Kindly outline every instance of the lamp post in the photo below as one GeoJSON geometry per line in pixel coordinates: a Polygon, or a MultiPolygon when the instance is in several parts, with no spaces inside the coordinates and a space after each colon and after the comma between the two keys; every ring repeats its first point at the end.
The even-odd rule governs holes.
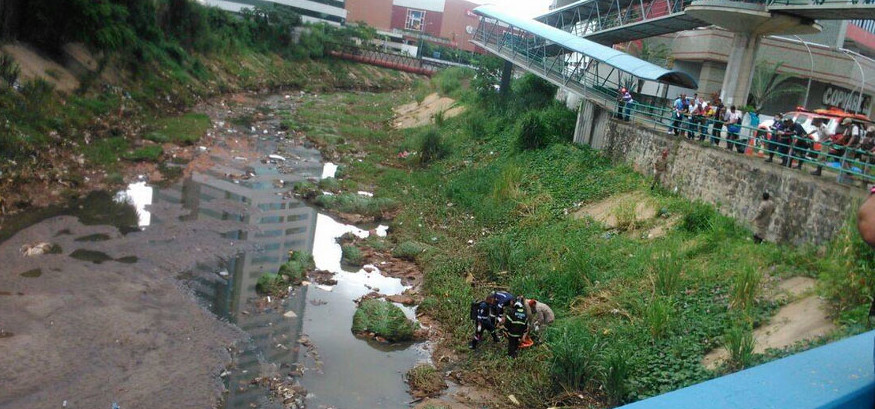
{"type": "Polygon", "coordinates": [[[862,108],[863,95],[865,82],[865,73],[859,61],[854,57],[854,53],[852,51],[844,49],[839,49],[844,53],[850,57],[855,63],[860,71],[861,75],[861,83],[859,95],[858,100],[858,104],[857,104],[860,109],[862,108]]]}
{"type": "Polygon", "coordinates": [[[814,67],[814,62],[813,55],[809,46],[807,42],[803,41],[798,35],[794,35],[795,38],[805,46],[808,52],[809,57],[810,61],[810,69],[808,77],[807,85],[803,105],[807,109],[808,107],[808,101],[812,79],[814,67]]]}

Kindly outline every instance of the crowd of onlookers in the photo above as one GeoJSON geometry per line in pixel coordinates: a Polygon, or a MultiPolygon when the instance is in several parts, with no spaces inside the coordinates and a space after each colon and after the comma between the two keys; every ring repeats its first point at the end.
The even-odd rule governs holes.
{"type": "MultiPolygon", "coordinates": [[[[782,166],[802,169],[803,163],[808,162],[816,166],[813,175],[820,175],[826,162],[838,168],[840,181],[847,181],[850,173],[867,174],[869,165],[875,165],[875,127],[871,123],[858,118],[817,115],[795,118],[791,115],[776,114],[771,124],[761,122],[759,112],[750,108],[745,112],[735,105],[726,106],[715,94],[708,101],[695,93],[691,98],[682,93],[671,103],[668,130],[669,134],[683,136],[691,140],[708,141],[717,147],[725,141],[725,148],[740,153],[754,153],[767,158],[765,162],[774,162],[776,154],[782,166]],[[803,126],[802,122],[812,118],[811,122],[803,126]],[[747,115],[747,124],[742,125],[747,115]]],[[[618,115],[625,120],[630,120],[631,113],[636,111],[635,102],[627,89],[621,88],[618,97],[618,115]]]]}

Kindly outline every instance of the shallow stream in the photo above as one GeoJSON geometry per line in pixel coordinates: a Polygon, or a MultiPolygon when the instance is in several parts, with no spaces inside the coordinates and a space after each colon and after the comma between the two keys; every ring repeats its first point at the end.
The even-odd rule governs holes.
{"type": "MultiPolygon", "coordinates": [[[[16,230],[41,231],[40,224],[52,223],[56,215],[78,216],[83,224],[94,226],[71,241],[84,248],[64,248],[61,255],[96,264],[114,266],[120,263],[151,271],[179,268],[176,276],[206,309],[246,333],[232,355],[234,363],[220,374],[227,391],[224,408],[284,408],[281,402],[271,398],[267,387],[252,383],[258,377],[277,377],[301,384],[307,391],[305,403],[308,408],[408,408],[410,399],[402,374],[419,362],[429,360],[426,344],[384,344],[355,337],[350,331],[356,299],[374,290],[386,295],[401,294],[406,288],[399,279],[382,276],[376,266],[368,266],[368,271],[341,266],[341,248],[336,239],[348,231],[363,237],[370,232],[334,221],[288,194],[294,181],[331,176],[337,166],[321,163],[318,151],[277,137],[273,132],[251,136],[260,155],[259,159],[216,155],[208,169],[193,172],[181,182],[162,188],[141,181],[116,194],[98,193],[72,204],[21,217],[16,230]],[[289,289],[290,296],[279,301],[255,294],[256,281],[264,273],[275,273],[288,258],[289,250],[312,252],[317,268],[335,273],[336,285],[327,286],[310,283],[289,289]],[[195,257],[211,244],[216,244],[214,252],[225,257],[195,257]],[[269,160],[267,155],[280,152],[285,160],[269,160]]],[[[16,276],[34,289],[43,271],[33,267],[16,276]]],[[[122,402],[121,407],[138,407],[138,402],[122,402]]],[[[6,229],[2,241],[15,236],[6,229]]],[[[385,225],[370,231],[385,234],[385,225]]],[[[404,307],[405,313],[412,318],[415,311],[404,307]]],[[[79,407],[72,398],[68,407],[79,407]]],[[[55,237],[63,237],[63,229],[55,237]]]]}

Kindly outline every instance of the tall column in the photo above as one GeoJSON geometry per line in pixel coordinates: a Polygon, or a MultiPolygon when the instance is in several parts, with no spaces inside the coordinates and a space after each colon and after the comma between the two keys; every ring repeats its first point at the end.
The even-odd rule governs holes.
{"type": "Polygon", "coordinates": [[[500,92],[502,96],[507,96],[510,91],[510,85],[513,68],[513,63],[506,60],[504,63],[504,65],[501,77],[500,88],[500,92]]]}
{"type": "Polygon", "coordinates": [[[755,34],[743,33],[735,33],[732,48],[729,57],[723,82],[721,93],[721,97],[725,105],[731,105],[742,106],[746,105],[754,72],[756,57],[761,41],[761,37],[755,34]]]}

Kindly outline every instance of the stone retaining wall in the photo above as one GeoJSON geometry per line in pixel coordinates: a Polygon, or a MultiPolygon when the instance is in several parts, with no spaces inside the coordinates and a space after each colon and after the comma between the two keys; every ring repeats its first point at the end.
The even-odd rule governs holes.
{"type": "Polygon", "coordinates": [[[764,190],[769,191],[778,205],[772,219],[767,240],[797,244],[822,244],[830,240],[841,227],[849,212],[855,211],[857,201],[866,198],[866,189],[836,184],[832,172],[820,177],[810,175],[811,165],[803,171],[789,169],[774,163],[764,163],[763,158],[731,152],[722,147],[716,148],[667,134],[664,129],[653,130],[606,118],[609,123],[595,129],[604,129],[603,135],[593,135],[593,145],[615,160],[627,162],[637,170],[647,175],[653,175],[653,164],[663,148],[670,148],[668,169],[664,178],[664,185],[693,200],[697,199],[716,205],[721,213],[737,219],[748,226],[756,211],[764,190]]]}

